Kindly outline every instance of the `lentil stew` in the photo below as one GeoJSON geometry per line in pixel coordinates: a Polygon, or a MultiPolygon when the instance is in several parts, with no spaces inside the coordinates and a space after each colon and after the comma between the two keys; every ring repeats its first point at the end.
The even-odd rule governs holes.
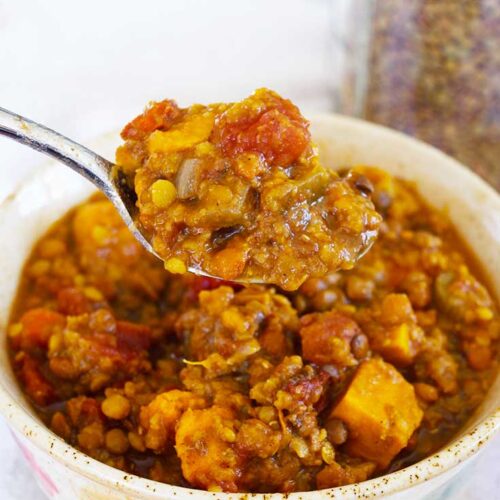
{"type": "Polygon", "coordinates": [[[367,181],[352,173],[342,177],[321,165],[316,149],[311,142],[308,122],[290,101],[267,89],[260,89],[243,101],[230,104],[195,105],[182,109],[172,100],[153,103],[122,130],[122,138],[127,142],[118,149],[116,158],[119,172],[137,193],[138,221],[150,237],[155,251],[164,261],[167,271],[182,274],[193,268],[223,279],[276,284],[287,290],[295,290],[309,277],[319,277],[330,271],[352,268],[359,257],[369,249],[377,235],[380,219],[369,198],[370,188],[367,181]]]}
{"type": "Polygon", "coordinates": [[[382,220],[377,241],[353,269],[331,272],[305,281],[296,292],[269,286],[243,286],[187,274],[171,275],[133,239],[110,203],[98,195],[70,212],[39,240],[26,264],[9,328],[9,341],[13,366],[19,382],[42,420],[67,442],[104,463],[150,479],[188,487],[231,492],[282,492],[305,491],[349,484],[404,467],[438,450],[457,432],[482,400],[497,371],[500,322],[497,307],[445,215],[425,206],[414,187],[377,169],[359,166],[351,174],[367,180],[373,188],[372,200],[382,220]]]}

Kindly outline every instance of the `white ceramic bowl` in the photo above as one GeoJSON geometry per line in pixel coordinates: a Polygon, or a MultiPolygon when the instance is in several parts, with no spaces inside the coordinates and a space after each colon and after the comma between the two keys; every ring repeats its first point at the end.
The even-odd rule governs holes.
{"type": "MultiPolygon", "coordinates": [[[[7,354],[5,328],[22,266],[35,240],[68,209],[86,198],[93,190],[92,186],[64,166],[51,164],[40,170],[0,206],[0,240],[3,246],[0,261],[0,329],[3,344],[0,350],[0,410],[10,425],[41,486],[49,497],[64,499],[128,499],[245,498],[249,496],[210,493],[166,485],[127,474],[98,462],[69,446],[41,423],[21,392],[11,370],[7,354]]],[[[319,146],[324,163],[335,167],[362,164],[380,166],[395,175],[416,182],[422,195],[435,207],[445,209],[478,258],[490,280],[491,291],[500,299],[500,196],[476,176],[452,159],[432,148],[394,131],[342,116],[322,115],[313,119],[313,135],[319,146]]],[[[289,499],[348,498],[364,498],[388,496],[392,498],[421,498],[445,484],[478,452],[500,426],[500,376],[484,402],[464,429],[447,447],[426,459],[403,470],[361,483],[317,492],[290,494],[289,499]]],[[[111,158],[118,139],[117,135],[102,138],[93,145],[96,150],[111,158]]],[[[283,494],[251,496],[256,499],[283,498],[283,494]]]]}

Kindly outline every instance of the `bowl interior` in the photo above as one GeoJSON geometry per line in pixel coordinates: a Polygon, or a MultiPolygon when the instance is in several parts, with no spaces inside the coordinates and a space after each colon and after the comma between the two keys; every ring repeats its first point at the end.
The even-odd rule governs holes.
{"type": "MultiPolygon", "coordinates": [[[[335,168],[358,164],[378,166],[397,176],[417,183],[419,191],[430,204],[446,211],[473,252],[489,280],[490,289],[499,301],[500,297],[500,196],[477,177],[450,158],[434,149],[398,133],[354,119],[332,115],[320,115],[313,119],[312,131],[324,163],[335,168]]],[[[63,166],[52,163],[43,167],[0,206],[0,238],[4,254],[0,260],[0,331],[2,346],[0,350],[0,404],[4,409],[4,414],[15,427],[20,413],[5,412],[6,402],[22,411],[24,420],[36,423],[38,419],[21,393],[11,371],[6,348],[6,325],[21,270],[34,242],[46,231],[49,226],[70,208],[90,195],[94,190],[93,186],[79,176],[63,166]]],[[[468,424],[461,432],[461,436],[493,414],[498,407],[500,399],[500,380],[498,377],[487,398],[468,424]]],[[[110,134],[94,142],[93,149],[112,159],[119,134],[110,134]]],[[[43,436],[38,444],[44,446],[43,436]]]]}

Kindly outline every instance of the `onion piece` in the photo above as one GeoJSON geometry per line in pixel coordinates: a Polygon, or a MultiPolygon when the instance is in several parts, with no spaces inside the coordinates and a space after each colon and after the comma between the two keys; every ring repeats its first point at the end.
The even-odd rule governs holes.
{"type": "Polygon", "coordinates": [[[175,182],[178,198],[183,200],[195,198],[197,194],[199,182],[199,172],[202,161],[198,159],[185,159],[181,165],[177,173],[175,182]]]}

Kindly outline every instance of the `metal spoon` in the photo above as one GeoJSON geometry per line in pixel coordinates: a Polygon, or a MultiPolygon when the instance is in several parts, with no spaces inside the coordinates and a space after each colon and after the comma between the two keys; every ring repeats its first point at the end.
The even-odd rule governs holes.
{"type": "MultiPolygon", "coordinates": [[[[136,195],[114,164],[89,149],[46,127],[0,107],[0,134],[10,138],[57,159],[90,181],[105,194],[115,207],[128,228],[145,249],[159,258],[161,258],[154,250],[147,238],[136,224],[134,220],[137,213],[136,200],[136,195]]],[[[190,272],[198,275],[217,278],[198,269],[189,267],[190,272]]]]}

